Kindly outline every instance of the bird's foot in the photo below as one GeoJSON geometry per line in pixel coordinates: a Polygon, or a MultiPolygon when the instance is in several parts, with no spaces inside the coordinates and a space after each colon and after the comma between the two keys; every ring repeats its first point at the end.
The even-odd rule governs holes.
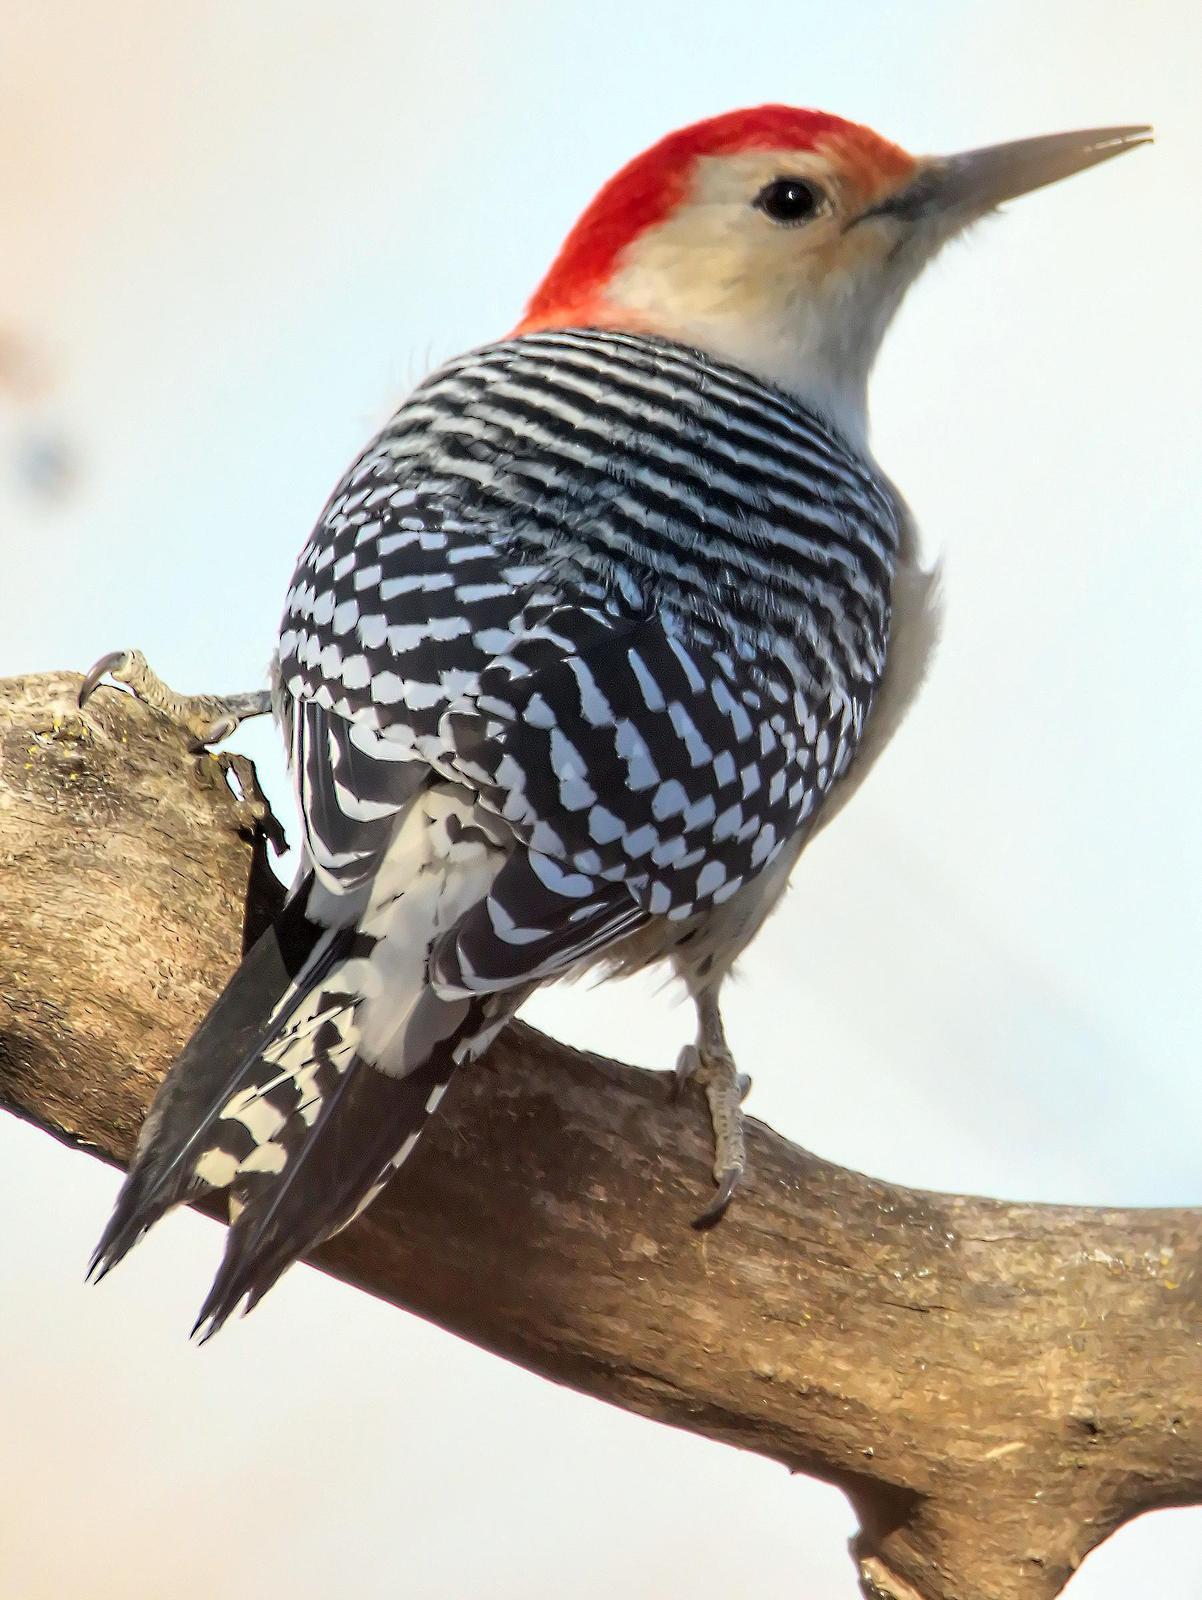
{"type": "Polygon", "coordinates": [[[288,849],[285,833],[260,786],[254,762],[247,756],[230,752],[211,752],[208,747],[229,737],[243,721],[271,712],[271,699],[268,691],[255,691],[224,696],[177,694],[154,672],[139,649],[111,652],[96,662],[83,679],[77,701],[82,709],[106,677],[129,688],[136,699],[165,715],[184,730],[195,753],[208,752],[236,787],[238,823],[249,831],[260,830],[278,854],[288,849]]]}
{"type": "Polygon", "coordinates": [[[236,807],[239,825],[250,833],[259,831],[279,856],[288,850],[288,841],[283,827],[261,787],[254,762],[246,755],[233,752],[208,752],[221,768],[227,779],[232,778],[237,789],[236,807]]]}
{"type": "Polygon", "coordinates": [[[675,1090],[678,1095],[687,1082],[693,1082],[703,1089],[709,1108],[714,1140],[715,1157],[713,1169],[717,1190],[712,1200],[693,1221],[693,1227],[702,1230],[712,1228],[725,1213],[746,1167],[746,1157],[741,1106],[751,1086],[750,1078],[738,1072],[734,1059],[724,1042],[703,1041],[682,1049],[675,1071],[675,1090]]]}
{"type": "Polygon", "coordinates": [[[187,732],[197,751],[230,737],[243,720],[269,713],[272,704],[267,690],[225,696],[182,695],[171,689],[150,667],[142,653],[137,649],[112,652],[96,662],[85,677],[79,692],[78,703],[83,707],[105,677],[128,687],[138,700],[163,713],[187,732]]]}

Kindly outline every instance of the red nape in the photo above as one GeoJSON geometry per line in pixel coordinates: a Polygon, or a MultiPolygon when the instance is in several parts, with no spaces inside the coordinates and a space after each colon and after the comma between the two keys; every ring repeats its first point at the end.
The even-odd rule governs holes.
{"type": "Polygon", "coordinates": [[[867,128],[826,113],[776,104],[730,112],[677,130],[637,156],[604,185],[573,227],[553,264],[528,305],[515,333],[588,321],[595,316],[621,251],[645,230],[664,219],[683,196],[696,158],[755,149],[808,150],[835,137],[856,148],[859,155],[881,168],[901,174],[911,165],[911,157],[867,128]]]}

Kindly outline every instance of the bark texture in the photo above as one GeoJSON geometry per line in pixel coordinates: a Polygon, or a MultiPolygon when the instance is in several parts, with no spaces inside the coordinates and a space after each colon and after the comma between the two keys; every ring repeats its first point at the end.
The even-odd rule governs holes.
{"type": "MultiPolygon", "coordinates": [[[[518,1024],[454,1087],[396,1183],[358,1223],[318,1253],[314,1264],[551,1378],[650,1417],[752,1450],[844,1488],[862,1520],[853,1551],[865,1595],[880,1600],[1044,1600],[1058,1593],[1088,1550],[1144,1509],[1202,1502],[1202,1212],[1030,1206],[904,1190],[822,1162],[753,1121],[748,1129],[753,1174],[728,1219],[707,1235],[687,1225],[708,1192],[708,1121],[696,1095],[671,1104],[666,1077],[574,1052],[518,1024]]],[[[77,676],[61,674],[0,683],[0,1104],[102,1158],[124,1163],[159,1075],[238,960],[246,921],[268,915],[279,890],[215,759],[190,755],[174,727],[113,689],[76,710],[77,676]]]]}

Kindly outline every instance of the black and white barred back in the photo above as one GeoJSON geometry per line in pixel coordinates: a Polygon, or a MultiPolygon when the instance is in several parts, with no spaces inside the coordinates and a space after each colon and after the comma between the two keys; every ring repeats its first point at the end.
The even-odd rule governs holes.
{"type": "Polygon", "coordinates": [[[903,514],[886,480],[798,402],[694,350],[651,337],[587,329],[521,335],[450,362],[417,390],[347,474],[299,559],[280,634],[275,694],[299,790],[309,871],[259,963],[260,1017],[236,977],[167,1081],[98,1259],[107,1267],[165,1207],[208,1187],[228,1187],[235,1218],[224,1265],[203,1312],[213,1330],[244,1294],[254,1302],[290,1261],[355,1216],[407,1154],[457,1063],[479,1054],[536,983],[613,952],[656,919],[686,924],[723,905],[796,844],[853,758],[884,669],[903,514]]]}
{"type": "MultiPolygon", "coordinates": [[[[681,918],[728,898],[805,824],[852,758],[884,666],[901,517],[889,484],[794,400],[693,350],[649,337],[586,329],[521,336],[454,360],[421,386],[350,471],[299,561],[279,642],[280,683],[296,702],[322,708],[341,735],[333,763],[413,757],[469,789],[551,868],[618,886],[647,912],[681,918]]],[[[314,857],[333,875],[356,879],[372,852],[360,818],[333,805],[306,808],[314,857]]]]}

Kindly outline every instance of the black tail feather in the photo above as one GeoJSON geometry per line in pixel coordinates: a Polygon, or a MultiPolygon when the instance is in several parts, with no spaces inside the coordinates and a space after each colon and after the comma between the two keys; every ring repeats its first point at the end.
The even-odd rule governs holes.
{"type": "Polygon", "coordinates": [[[328,962],[336,958],[339,939],[304,916],[308,880],[289,900],[272,926],[262,934],[170,1069],[157,1093],[141,1133],[133,1164],[120,1192],[113,1213],[91,1259],[88,1277],[97,1282],[124,1256],[141,1235],[172,1206],[204,1190],[185,1158],[270,1034],[272,1014],[325,935],[331,947],[325,954],[328,962]]]}
{"type": "Polygon", "coordinates": [[[216,1332],[244,1299],[249,1310],[292,1262],[344,1227],[371,1201],[409,1152],[462,1056],[461,1042],[472,1039],[497,1003],[493,997],[445,1002],[427,991],[410,1015],[408,1038],[422,1040],[417,1066],[394,1077],[358,1056],[355,1018],[360,1000],[350,973],[371,954],[372,940],[353,927],[329,931],[306,918],[303,886],[249,954],[164,1079],[140,1136],[137,1154],[91,1263],[89,1277],[99,1281],[170,1207],[218,1189],[229,1191],[231,1220],[225,1255],[193,1330],[204,1342],[216,1332]]]}
{"type": "Polygon", "coordinates": [[[366,1062],[356,1061],[323,1105],[321,1116],[281,1174],[254,1174],[236,1181],[235,1191],[242,1206],[230,1228],[223,1260],[192,1331],[203,1342],[216,1333],[245,1297],[248,1312],[290,1264],[349,1223],[374,1198],[413,1146],[438,1096],[456,1068],[450,1043],[441,1045],[422,1066],[403,1077],[391,1077],[366,1062]]]}
{"type": "Polygon", "coordinates": [[[498,993],[441,995],[429,982],[427,959],[449,878],[457,895],[467,887],[483,892],[495,871],[494,853],[469,841],[468,858],[424,875],[420,869],[442,836],[424,816],[400,855],[413,880],[402,893],[384,887],[353,924],[331,929],[307,917],[309,882],[301,886],[254,947],[170,1070],[147,1117],[130,1173],[92,1261],[90,1276],[101,1278],[169,1207],[226,1190],[231,1222],[222,1262],[193,1330],[203,1341],[213,1335],[241,1303],[253,1307],[289,1265],[347,1225],[373,1199],[411,1150],[459,1062],[478,1055],[521,1002],[529,985],[516,984],[498,993]]]}

